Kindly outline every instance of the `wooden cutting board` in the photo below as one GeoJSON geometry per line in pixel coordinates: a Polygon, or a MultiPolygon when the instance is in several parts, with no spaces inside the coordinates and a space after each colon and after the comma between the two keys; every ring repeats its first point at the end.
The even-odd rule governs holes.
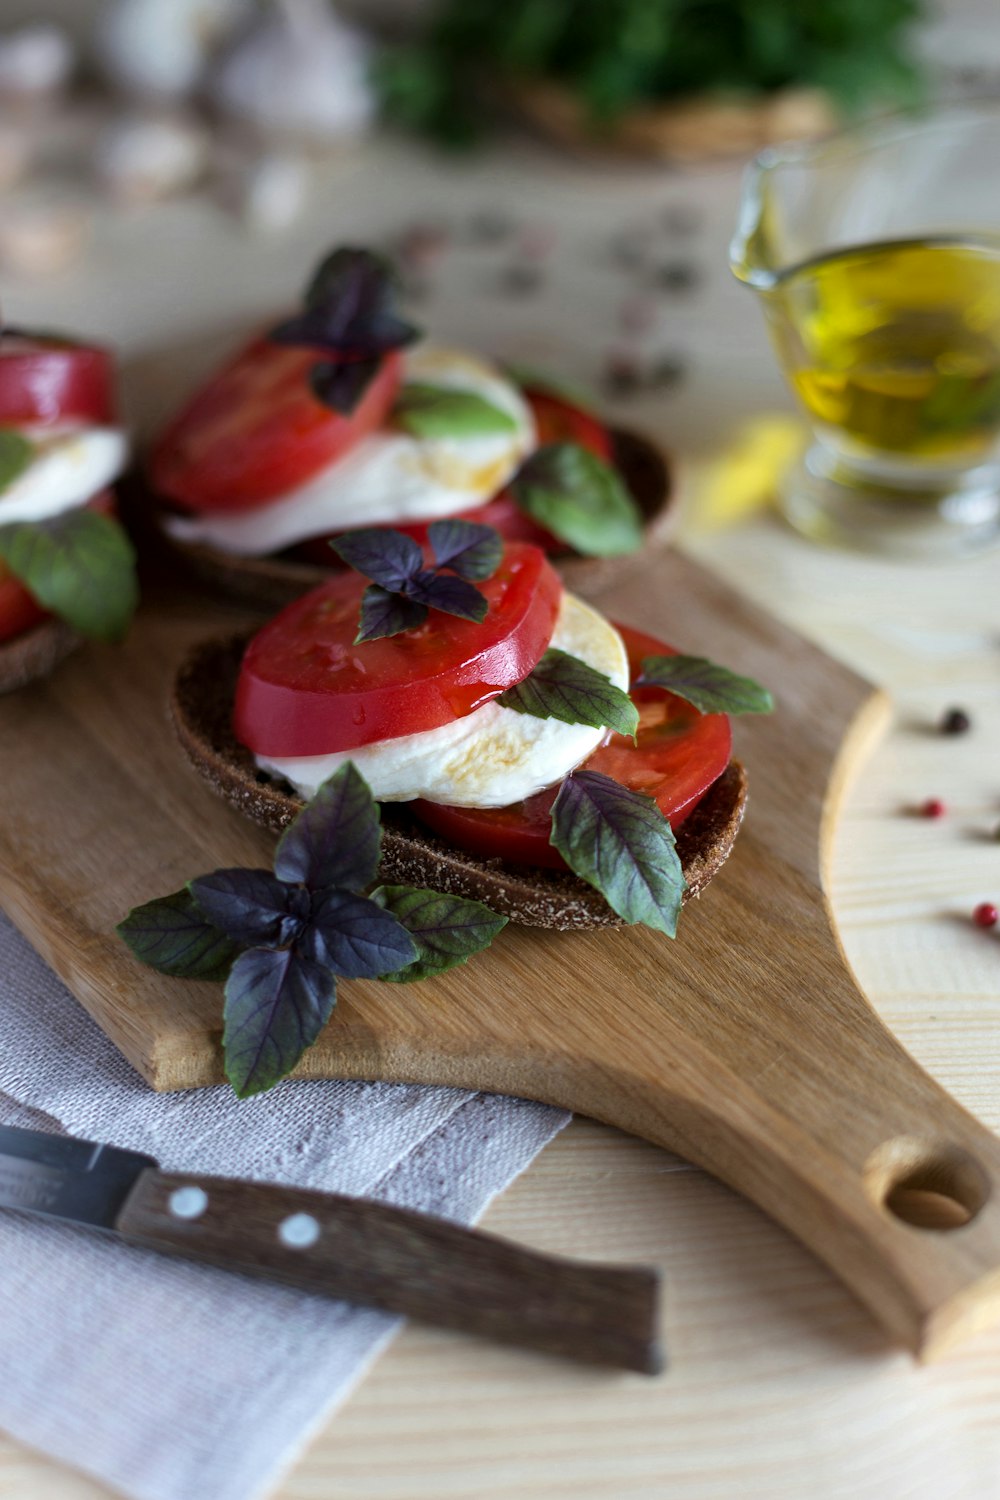
{"type": "MultiPolygon", "coordinates": [[[[591,1115],[681,1153],[755,1200],[831,1265],[901,1342],[928,1356],[1000,1315],[1000,1144],[923,1073],[879,1022],[847,971],[823,891],[824,858],[841,787],[887,719],[887,703],[867,684],[681,556],[660,554],[600,601],[607,613],[765,680],[780,700],[774,717],[738,721],[736,748],[750,770],[748,819],[729,864],[700,900],[686,908],[676,943],[643,928],[565,935],[508,927],[491,950],[441,978],[415,986],[344,983],[333,1020],[300,1069],[301,1077],[340,1076],[450,1084],[541,1099],[591,1115]]],[[[88,647],[43,683],[0,701],[0,903],[154,1089],[181,1089],[221,1080],[219,988],[168,979],[139,966],[113,935],[126,909],[219,865],[268,863],[274,840],[218,801],[179,757],[167,721],[164,700],[174,665],[188,642],[243,622],[235,612],[190,596],[153,594],[124,648],[88,647]]]]}

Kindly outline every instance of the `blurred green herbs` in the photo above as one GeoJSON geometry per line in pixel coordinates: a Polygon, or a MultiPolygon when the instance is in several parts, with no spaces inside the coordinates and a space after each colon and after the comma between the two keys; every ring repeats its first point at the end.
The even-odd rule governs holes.
{"type": "Polygon", "coordinates": [[[489,83],[544,79],[559,82],[582,100],[595,126],[610,125],[631,107],[707,93],[730,95],[773,91],[792,86],[814,86],[830,93],[847,114],[869,103],[910,105],[921,97],[920,72],[908,49],[908,32],[924,13],[923,0],[502,0],[440,0],[424,41],[384,53],[375,74],[387,117],[406,127],[426,132],[448,145],[470,144],[489,121],[489,83]]]}

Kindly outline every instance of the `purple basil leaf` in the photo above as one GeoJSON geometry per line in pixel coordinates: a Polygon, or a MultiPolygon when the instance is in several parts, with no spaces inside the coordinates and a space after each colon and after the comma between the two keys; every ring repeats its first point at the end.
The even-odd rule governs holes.
{"type": "Polygon", "coordinates": [[[369,250],[341,247],[326,257],[315,273],[305,296],[305,312],[279,325],[269,336],[275,342],[326,348],[335,353],[366,359],[409,344],[418,336],[418,330],[395,314],[394,303],[399,285],[389,261],[369,250]]]}
{"type": "Polygon", "coordinates": [[[487,948],[508,920],[479,902],[447,894],[405,886],[381,886],[372,893],[371,900],[393,914],[415,940],[417,959],[404,967],[380,977],[393,982],[414,982],[443,972],[465,962],[470,955],[487,948]]]}
{"type": "Polygon", "coordinates": [[[420,604],[454,616],[479,623],[484,620],[488,611],[488,603],[483,594],[470,583],[454,575],[436,574],[429,569],[417,574],[410,582],[407,589],[409,598],[420,604]]]}
{"type": "Polygon", "coordinates": [[[232,868],[218,870],[189,882],[188,888],[202,914],[218,929],[234,942],[243,946],[256,945],[284,946],[294,941],[308,913],[308,897],[300,889],[287,885],[266,870],[232,868]]]}
{"type": "Polygon", "coordinates": [[[188,890],[184,889],[134,908],[115,929],[137,959],[157,971],[177,977],[218,981],[224,980],[241,949],[205,918],[188,890]]]}
{"type": "Polygon", "coordinates": [[[274,863],[275,874],[281,882],[299,882],[313,891],[333,886],[348,889],[357,889],[368,885],[375,877],[379,861],[381,838],[379,811],[366,781],[349,761],[325,781],[311,800],[282,834],[276,849],[274,863]]]}
{"type": "Polygon", "coordinates": [[[503,554],[503,542],[498,532],[490,527],[460,520],[443,520],[432,523],[428,529],[428,538],[439,568],[446,567],[465,579],[476,581],[487,579],[495,573],[503,554]]]}
{"type": "Polygon", "coordinates": [[[294,1068],[305,1050],[314,1043],[332,1011],[336,996],[336,979],[327,968],[293,949],[252,948],[235,960],[226,984],[224,1012],[224,1046],[226,1074],[238,1097],[245,1098],[270,1088],[294,1068]]]}
{"type": "Polygon", "coordinates": [[[396,917],[370,899],[347,891],[332,889],[315,893],[311,917],[300,942],[300,950],[344,978],[376,978],[404,967],[414,961],[418,953],[414,940],[396,917]]]}
{"type": "Polygon", "coordinates": [[[315,395],[324,405],[345,416],[352,414],[379,369],[379,359],[362,359],[318,362],[310,370],[310,385],[315,395]]]}
{"type": "Polygon", "coordinates": [[[627,693],[613,684],[608,677],[581,660],[557,648],[549,648],[526,678],[500,695],[497,701],[500,706],[535,717],[608,728],[634,738],[638,728],[639,714],[627,693]]]}
{"type": "Polygon", "coordinates": [[[603,894],[611,908],[629,924],[642,923],[673,937],[686,884],[670,825],[651,797],[624,787],[609,777],[598,772],[579,770],[565,779],[553,804],[551,841],[573,871],[603,894]]]}
{"type": "Polygon", "coordinates": [[[401,592],[409,581],[423,569],[423,553],[418,543],[404,533],[388,528],[371,527],[342,533],[329,544],[347,565],[390,592],[401,592]]]}
{"type": "Polygon", "coordinates": [[[403,595],[389,592],[374,583],[366,589],[362,597],[358,632],[354,644],[391,636],[423,624],[427,617],[427,607],[403,595]]]}
{"type": "Polygon", "coordinates": [[[753,679],[739,675],[704,658],[677,655],[645,657],[638,685],[660,687],[686,700],[703,713],[724,713],[732,715],[751,713],[770,713],[774,707],[774,699],[769,691],[753,679]]]}

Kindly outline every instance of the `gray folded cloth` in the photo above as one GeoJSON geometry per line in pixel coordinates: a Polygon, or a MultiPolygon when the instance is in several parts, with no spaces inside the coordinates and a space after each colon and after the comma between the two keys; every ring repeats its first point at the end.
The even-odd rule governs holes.
{"type": "MultiPolygon", "coordinates": [[[[401,1325],[392,1317],[128,1247],[90,1231],[9,1211],[0,1213],[0,1408],[0,1426],[15,1437],[141,1500],[253,1500],[271,1489],[401,1325]]],[[[61,1131],[149,1153],[166,1169],[247,1177],[378,1198],[465,1222],[472,1221],[566,1123],[569,1115],[534,1103],[450,1089],[352,1082],[286,1082],[268,1094],[240,1102],[226,1086],[163,1095],[152,1092],[8,921],[0,915],[0,1123],[61,1131]]]]}

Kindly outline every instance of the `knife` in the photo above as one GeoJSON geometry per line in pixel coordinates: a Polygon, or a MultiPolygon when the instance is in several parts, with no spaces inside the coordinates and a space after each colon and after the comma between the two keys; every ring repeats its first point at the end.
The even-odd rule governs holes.
{"type": "Polygon", "coordinates": [[[537,1253],[505,1240],[428,1215],[370,1200],[228,1178],[163,1173],[150,1156],[78,1139],[0,1125],[0,1206],[70,1221],[112,1233],[129,1244],[184,1257],[516,1345],[646,1374],[658,1374],[664,1365],[657,1331],[658,1273],[654,1268],[577,1262],[537,1253]]]}

